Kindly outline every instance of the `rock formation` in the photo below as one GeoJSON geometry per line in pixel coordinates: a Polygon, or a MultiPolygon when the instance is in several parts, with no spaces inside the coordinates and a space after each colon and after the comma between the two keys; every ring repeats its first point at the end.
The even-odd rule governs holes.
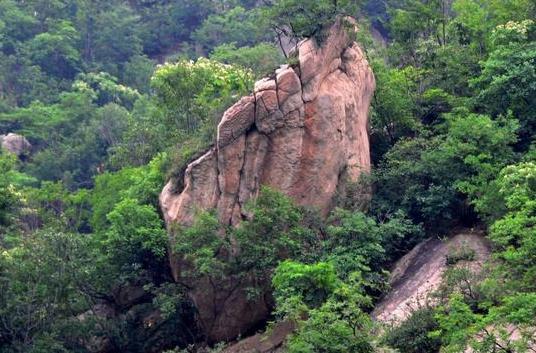
{"type": "MultiPolygon", "coordinates": [[[[314,39],[308,39],[299,43],[294,54],[295,65],[283,65],[270,77],[257,81],[252,95],[242,98],[225,112],[219,125],[215,147],[187,166],[184,178],[184,189],[177,192],[172,180],[166,185],[160,196],[161,207],[167,224],[191,225],[197,210],[215,209],[222,224],[236,225],[244,218],[243,205],[258,194],[261,185],[266,185],[290,195],[298,204],[315,207],[325,214],[329,212],[336,194],[348,180],[356,182],[360,174],[370,170],[368,127],[368,109],[375,87],[374,77],[361,49],[352,39],[355,26],[341,20],[333,26],[321,44],[314,39]]],[[[200,321],[210,322],[209,339],[217,340],[233,338],[266,318],[269,311],[266,303],[248,303],[244,293],[225,294],[209,293],[205,286],[195,286],[190,295],[199,312],[200,321]],[[207,302],[219,302],[217,313],[205,306],[207,302]]],[[[171,254],[171,267],[176,281],[181,278],[180,260],[171,254]]]]}
{"type": "Polygon", "coordinates": [[[222,353],[285,353],[285,348],[284,346],[289,335],[293,333],[296,328],[296,325],[288,321],[281,321],[273,325],[271,329],[264,333],[259,333],[228,346],[222,353]]]}
{"type": "Polygon", "coordinates": [[[9,133],[6,135],[0,135],[0,143],[1,147],[14,154],[20,158],[30,153],[32,147],[25,137],[14,133],[9,133]]]}
{"type": "Polygon", "coordinates": [[[484,262],[489,258],[491,251],[491,245],[482,232],[465,229],[458,232],[447,240],[443,241],[437,238],[431,238],[423,241],[397,262],[392,270],[390,280],[391,290],[386,295],[376,306],[371,316],[377,321],[393,324],[397,324],[407,319],[414,310],[433,304],[432,293],[438,289],[443,279],[443,275],[447,268],[447,256],[454,251],[473,251],[475,256],[473,260],[463,263],[464,267],[475,273],[480,271],[484,262]]]}

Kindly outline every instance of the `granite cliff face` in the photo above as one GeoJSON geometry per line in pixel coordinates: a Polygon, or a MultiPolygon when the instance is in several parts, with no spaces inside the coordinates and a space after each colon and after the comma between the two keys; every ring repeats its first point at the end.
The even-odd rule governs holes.
{"type": "MultiPolygon", "coordinates": [[[[319,45],[314,38],[305,40],[298,44],[295,55],[296,65],[283,65],[270,77],[257,81],[253,94],[242,98],[225,112],[219,125],[216,146],[187,166],[184,179],[184,189],[177,193],[172,181],[166,185],[160,196],[161,207],[167,224],[190,225],[197,210],[215,209],[222,224],[236,225],[244,218],[243,205],[258,194],[261,185],[266,185],[290,195],[298,204],[316,207],[326,215],[332,206],[335,194],[348,180],[356,181],[361,174],[370,171],[369,139],[367,130],[369,105],[375,88],[374,76],[362,51],[348,33],[356,28],[340,21],[330,29],[325,40],[319,45]]],[[[225,293],[225,289],[219,288],[223,293],[213,293],[205,286],[199,285],[189,293],[199,312],[200,320],[210,325],[207,335],[213,340],[233,338],[264,319],[269,313],[269,303],[248,303],[243,292],[225,293]],[[217,311],[206,307],[217,302],[217,311]]],[[[171,255],[171,267],[176,281],[181,279],[181,260],[171,255]]]]}

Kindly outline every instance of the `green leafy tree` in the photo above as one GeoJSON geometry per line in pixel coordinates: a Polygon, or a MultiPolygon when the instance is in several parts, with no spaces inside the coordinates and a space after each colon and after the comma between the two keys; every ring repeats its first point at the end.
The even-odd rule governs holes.
{"type": "Polygon", "coordinates": [[[210,15],[192,35],[193,39],[202,46],[207,51],[220,45],[226,43],[233,43],[240,47],[247,46],[251,46],[267,38],[267,32],[266,27],[262,23],[262,18],[256,11],[249,11],[242,7],[238,6],[221,14],[216,14],[210,15]]]}
{"type": "Polygon", "coordinates": [[[261,43],[254,46],[246,46],[237,48],[236,44],[232,43],[233,44],[223,44],[216,47],[210,55],[210,59],[218,61],[226,64],[237,65],[252,70],[257,78],[263,77],[274,70],[283,60],[280,49],[269,43],[261,43]]]}
{"type": "Polygon", "coordinates": [[[439,324],[439,330],[432,332],[432,337],[441,337],[443,344],[441,352],[452,353],[463,351],[469,346],[476,352],[482,353],[503,352],[518,352],[522,353],[530,351],[530,345],[534,344],[534,329],[530,326],[534,324],[534,315],[536,311],[536,297],[533,292],[529,294],[520,294],[504,298],[502,306],[491,307],[486,314],[475,313],[459,294],[453,294],[447,305],[439,308],[436,317],[439,324]],[[516,336],[512,336],[512,326],[518,330],[516,336]]]}
{"type": "Polygon", "coordinates": [[[88,309],[88,298],[82,289],[90,280],[87,274],[91,273],[92,261],[88,253],[87,239],[78,235],[57,233],[53,231],[44,231],[33,235],[15,248],[0,252],[0,290],[3,294],[0,298],[0,341],[8,352],[63,352],[79,348],[77,344],[72,345],[67,343],[64,336],[66,326],[79,327],[78,334],[83,338],[83,329],[77,321],[72,319],[73,315],[88,309]]]}
{"type": "Polygon", "coordinates": [[[91,192],[92,215],[91,220],[91,225],[94,231],[98,233],[106,232],[110,224],[107,216],[119,202],[124,199],[135,199],[143,205],[150,205],[154,207],[158,205],[158,197],[161,187],[164,182],[163,167],[165,163],[165,155],[159,155],[152,160],[148,165],[134,168],[124,168],[116,172],[107,172],[100,175],[95,178],[95,185],[91,192]]]}
{"type": "Polygon", "coordinates": [[[118,261],[122,263],[147,261],[143,257],[146,251],[157,257],[162,258],[166,255],[167,238],[167,234],[163,226],[163,223],[154,207],[147,205],[140,205],[138,201],[130,198],[125,198],[115,205],[112,211],[106,215],[110,225],[106,232],[104,242],[113,254],[114,261],[118,261]]]}
{"type": "Polygon", "coordinates": [[[119,169],[127,167],[138,167],[148,164],[160,152],[173,145],[174,141],[170,139],[164,138],[169,132],[170,129],[160,122],[163,120],[162,113],[155,105],[152,99],[143,95],[135,103],[132,111],[124,122],[126,126],[121,139],[113,146],[109,150],[109,163],[115,169],[119,169]]]}
{"type": "Polygon", "coordinates": [[[337,209],[332,216],[331,221],[332,225],[329,225],[326,230],[328,236],[326,241],[327,255],[328,261],[332,261],[336,266],[338,273],[345,278],[352,273],[358,271],[364,273],[379,269],[385,255],[382,245],[382,235],[375,220],[359,212],[354,213],[341,209],[337,209]]]}
{"type": "MultiPolygon", "coordinates": [[[[183,50],[189,51],[190,39],[193,31],[198,28],[209,15],[218,11],[219,6],[211,0],[158,2],[142,1],[138,1],[138,13],[141,13],[141,31],[140,35],[143,41],[144,52],[150,56],[171,54],[177,47],[177,43],[184,43],[183,50]]],[[[225,2],[217,1],[221,4],[225,2]]]]}
{"type": "Polygon", "coordinates": [[[227,229],[218,223],[215,215],[208,213],[201,213],[192,227],[175,229],[174,236],[175,250],[178,257],[183,257],[193,262],[193,267],[187,272],[195,276],[211,275],[215,278],[221,278],[225,275],[235,275],[239,277],[248,277],[253,276],[260,285],[271,279],[272,271],[282,259],[296,259],[307,260],[315,257],[315,235],[301,224],[304,217],[303,211],[292,203],[291,199],[274,190],[264,187],[256,200],[252,200],[246,207],[247,211],[250,216],[248,220],[243,220],[237,228],[227,229]],[[212,274],[210,268],[214,269],[212,274]]]}
{"type": "Polygon", "coordinates": [[[323,262],[312,265],[307,265],[288,261],[280,264],[275,273],[273,281],[278,312],[286,318],[296,321],[297,331],[289,338],[286,348],[290,352],[370,352],[374,351],[370,334],[371,324],[370,318],[363,310],[371,305],[370,298],[363,294],[363,286],[359,273],[353,273],[345,283],[339,279],[333,266],[323,262]]]}
{"type": "Polygon", "coordinates": [[[61,21],[51,26],[49,31],[38,34],[29,42],[28,47],[29,54],[33,62],[37,64],[47,73],[56,77],[72,79],[79,70],[81,62],[80,54],[77,48],[79,39],[79,35],[72,23],[65,21],[61,21]]]}
{"type": "Polygon", "coordinates": [[[37,33],[37,21],[34,16],[19,7],[16,1],[10,0],[3,0],[0,4],[0,18],[3,24],[3,40],[1,48],[2,51],[7,54],[14,54],[15,50],[19,43],[29,39],[37,33]]]}
{"type": "Polygon", "coordinates": [[[89,63],[100,70],[103,70],[115,76],[120,76],[121,70],[121,64],[127,62],[133,57],[141,54],[142,48],[142,43],[140,37],[137,32],[139,30],[138,19],[136,15],[130,7],[124,4],[115,4],[112,6],[103,7],[107,10],[98,13],[91,23],[92,35],[91,33],[90,52],[89,63]]]}
{"type": "Polygon", "coordinates": [[[333,294],[334,290],[340,286],[340,281],[333,265],[325,262],[322,262],[309,265],[288,260],[279,264],[272,278],[272,283],[275,289],[274,295],[278,303],[277,309],[281,316],[289,316],[293,319],[298,319],[303,310],[317,308],[324,304],[328,297],[333,294]],[[297,304],[304,307],[292,307],[297,304]]]}
{"type": "Polygon", "coordinates": [[[493,200],[495,190],[493,182],[497,173],[514,158],[512,146],[516,140],[517,122],[509,117],[493,121],[489,116],[466,113],[462,112],[446,116],[445,133],[428,140],[421,138],[402,140],[388,152],[378,174],[379,182],[390,187],[384,190],[378,189],[373,202],[375,208],[382,213],[389,213],[401,207],[417,224],[422,222],[429,231],[440,231],[450,224],[451,220],[464,217],[463,213],[468,211],[461,192],[467,194],[478,209],[480,198],[488,197],[493,200]]]}
{"type": "Polygon", "coordinates": [[[327,26],[332,25],[337,17],[346,15],[355,16],[358,9],[354,1],[348,1],[344,0],[340,1],[325,0],[310,2],[305,2],[297,0],[277,0],[270,3],[266,10],[265,14],[271,26],[280,38],[282,35],[295,38],[316,37],[321,39],[327,26]]]}
{"type": "Polygon", "coordinates": [[[536,281],[536,269],[534,265],[534,250],[536,246],[534,223],[536,216],[535,202],[536,188],[536,165],[532,161],[506,167],[500,174],[498,180],[499,192],[504,199],[507,211],[502,218],[493,223],[490,229],[490,237],[499,248],[498,257],[507,263],[509,276],[520,289],[529,290],[534,290],[536,281]]]}
{"type": "Polygon", "coordinates": [[[240,252],[238,265],[242,270],[253,271],[260,278],[266,277],[270,270],[276,267],[280,260],[288,258],[306,260],[315,256],[315,250],[313,246],[315,241],[315,235],[301,224],[304,217],[303,210],[296,206],[292,199],[275,190],[264,187],[257,199],[252,201],[245,211],[251,215],[251,220],[243,221],[231,236],[238,241],[240,252]]]}
{"type": "Polygon", "coordinates": [[[374,61],[373,64],[377,85],[373,101],[371,118],[372,124],[372,136],[374,147],[373,151],[374,155],[381,156],[383,151],[387,150],[398,140],[404,136],[412,135],[419,127],[420,124],[415,113],[418,87],[418,78],[422,74],[420,70],[410,66],[402,69],[392,69],[387,67],[383,61],[374,61]]]}
{"type": "Polygon", "coordinates": [[[527,148],[536,131],[536,111],[534,107],[536,92],[536,44],[534,37],[536,26],[533,20],[528,20],[521,22],[509,22],[496,28],[494,35],[495,47],[486,60],[482,64],[482,74],[471,81],[472,85],[479,90],[475,98],[477,107],[495,116],[504,115],[511,111],[521,124],[520,132],[522,147],[527,148]]]}
{"type": "Polygon", "coordinates": [[[143,94],[146,94],[150,92],[150,80],[153,74],[155,69],[155,65],[154,61],[147,57],[142,55],[132,57],[126,64],[125,63],[122,77],[123,77],[122,81],[126,83],[126,87],[130,87],[138,91],[143,94]]]}
{"type": "Polygon", "coordinates": [[[77,80],[73,84],[73,88],[77,91],[90,93],[94,98],[97,104],[100,106],[110,103],[120,104],[126,107],[132,107],[136,100],[140,98],[140,94],[136,89],[120,84],[117,78],[105,72],[101,72],[99,73],[93,73],[81,74],[77,76],[77,80]]]}
{"type": "Polygon", "coordinates": [[[208,59],[200,58],[196,62],[188,61],[180,61],[174,64],[168,64],[158,67],[152,79],[151,84],[156,93],[158,103],[165,113],[166,125],[175,127],[175,131],[184,131],[188,133],[192,133],[204,127],[210,131],[211,138],[216,125],[219,121],[221,112],[232,103],[236,96],[242,95],[250,89],[252,84],[252,74],[247,70],[219,63],[208,59]]]}
{"type": "Polygon", "coordinates": [[[221,226],[214,214],[208,213],[200,213],[196,218],[192,226],[184,229],[175,229],[174,232],[174,252],[190,265],[184,266],[180,275],[189,278],[200,278],[204,276],[220,279],[228,275],[230,266],[224,254],[230,254],[231,251],[229,242],[219,233],[221,226]]]}
{"type": "Polygon", "coordinates": [[[0,225],[0,229],[4,230],[12,224],[14,213],[17,208],[18,200],[12,181],[10,177],[14,169],[16,157],[3,151],[3,148],[0,152],[0,225]]]}
{"type": "Polygon", "coordinates": [[[384,337],[386,344],[402,352],[409,353],[438,353],[441,346],[441,341],[439,337],[430,337],[430,333],[438,329],[438,323],[434,317],[435,311],[431,308],[424,307],[418,309],[411,314],[408,319],[396,326],[388,329],[384,337]]]}

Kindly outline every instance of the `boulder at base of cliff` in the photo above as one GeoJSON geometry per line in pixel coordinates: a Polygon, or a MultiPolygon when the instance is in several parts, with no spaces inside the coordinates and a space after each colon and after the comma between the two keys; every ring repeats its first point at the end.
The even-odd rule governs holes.
{"type": "Polygon", "coordinates": [[[1,147],[20,158],[29,155],[31,151],[32,146],[25,137],[14,133],[9,133],[6,135],[0,135],[0,141],[1,147]]]}
{"type": "MultiPolygon", "coordinates": [[[[243,98],[225,112],[218,127],[215,147],[187,166],[184,176],[184,188],[177,193],[173,180],[166,185],[160,196],[160,203],[165,220],[171,230],[174,224],[190,226],[198,210],[215,210],[222,224],[235,226],[248,216],[243,207],[248,200],[257,197],[262,184],[280,191],[292,198],[298,204],[318,209],[325,217],[331,209],[336,196],[348,181],[356,182],[362,173],[370,172],[370,160],[368,126],[368,110],[375,87],[375,79],[361,48],[353,41],[355,26],[348,26],[349,19],[337,21],[320,45],[314,38],[300,42],[295,53],[297,64],[293,66],[284,65],[271,76],[256,83],[253,94],[243,98]]],[[[270,309],[264,296],[257,300],[249,300],[244,286],[226,283],[207,286],[205,280],[190,284],[190,298],[197,308],[209,341],[230,340],[253,329],[267,319],[270,309]],[[233,293],[213,293],[213,287],[230,287],[233,293]]],[[[172,272],[176,281],[186,281],[181,276],[181,259],[171,253],[170,258],[172,272]]]]}

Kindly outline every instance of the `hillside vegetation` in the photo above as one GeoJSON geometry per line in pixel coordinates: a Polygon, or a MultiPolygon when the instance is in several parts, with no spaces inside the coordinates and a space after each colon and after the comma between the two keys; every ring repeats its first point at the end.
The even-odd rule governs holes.
{"type": "MultiPolygon", "coordinates": [[[[444,352],[517,353],[536,352],[536,8],[533,0],[265,0],[0,0],[0,135],[14,133],[24,136],[32,147],[16,154],[0,148],[0,353],[127,352],[218,352],[227,342],[209,342],[197,320],[195,304],[187,294],[188,283],[174,282],[168,259],[171,251],[189,262],[188,276],[216,281],[230,277],[253,279],[247,294],[254,298],[263,292],[255,283],[271,283],[272,322],[292,322],[295,328],[282,351],[292,353],[444,352]],[[267,187],[246,208],[251,217],[236,227],[221,227],[214,212],[200,212],[191,227],[175,229],[172,250],[157,198],[168,179],[181,191],[186,166],[215,142],[216,127],[225,110],[253,88],[254,81],[270,73],[281,64],[297,64],[288,52],[299,39],[312,38],[322,44],[328,27],[340,16],[356,17],[360,29],[356,38],[374,71],[377,86],[370,113],[372,172],[334,200],[334,208],[326,219],[314,207],[298,206],[284,194],[267,187]],[[388,271],[395,262],[426,238],[447,238],[457,226],[483,228],[492,246],[490,258],[480,275],[456,264],[472,258],[463,248],[445,258],[448,267],[433,305],[418,309],[404,322],[388,328],[370,319],[375,304],[389,291],[388,271]],[[370,203],[363,208],[363,189],[373,191],[370,203]]],[[[271,322],[257,330],[272,329],[271,322]]]]}

